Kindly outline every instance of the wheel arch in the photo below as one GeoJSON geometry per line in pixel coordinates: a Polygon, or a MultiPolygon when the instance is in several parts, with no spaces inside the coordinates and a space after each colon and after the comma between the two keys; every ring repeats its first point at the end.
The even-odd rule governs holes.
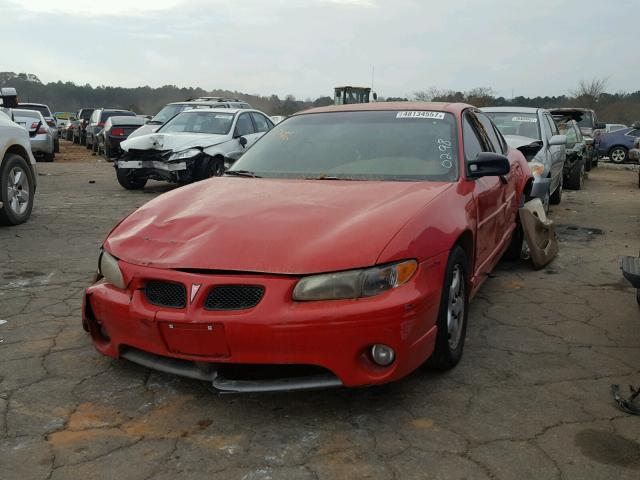
{"type": "Polygon", "coordinates": [[[466,229],[460,234],[452,246],[452,251],[455,246],[460,246],[464,251],[467,257],[469,264],[468,266],[469,270],[468,274],[470,278],[474,273],[475,254],[474,256],[475,247],[474,249],[475,242],[473,234],[470,229],[466,229]]]}

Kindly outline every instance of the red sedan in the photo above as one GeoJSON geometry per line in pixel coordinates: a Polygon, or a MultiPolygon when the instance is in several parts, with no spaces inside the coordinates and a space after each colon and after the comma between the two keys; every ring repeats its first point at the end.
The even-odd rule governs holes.
{"type": "Polygon", "coordinates": [[[504,253],[518,255],[523,241],[516,214],[532,178],[523,155],[509,147],[490,120],[470,105],[429,103],[375,103],[313,109],[291,116],[266,134],[223,176],[179,188],[148,202],[117,225],[104,243],[99,262],[98,282],[86,289],[82,325],[89,332],[99,352],[160,370],[212,382],[217,389],[233,391],[262,391],[381,384],[402,378],[427,361],[436,369],[451,369],[462,357],[469,301],[504,253]]]}

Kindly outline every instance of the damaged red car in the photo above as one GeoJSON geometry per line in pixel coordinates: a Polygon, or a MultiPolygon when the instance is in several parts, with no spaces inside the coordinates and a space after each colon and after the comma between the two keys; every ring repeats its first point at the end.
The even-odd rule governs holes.
{"type": "Polygon", "coordinates": [[[463,353],[469,301],[504,253],[519,256],[523,237],[516,215],[532,178],[523,155],[508,146],[491,121],[470,105],[430,103],[373,103],[311,109],[290,117],[265,134],[225,175],[173,190],[145,204],[116,226],[102,245],[97,282],[86,289],[82,322],[100,353],[116,358],[123,358],[151,368],[210,382],[218,389],[228,391],[267,391],[381,384],[400,379],[425,363],[440,370],[455,367],[463,353]]]}

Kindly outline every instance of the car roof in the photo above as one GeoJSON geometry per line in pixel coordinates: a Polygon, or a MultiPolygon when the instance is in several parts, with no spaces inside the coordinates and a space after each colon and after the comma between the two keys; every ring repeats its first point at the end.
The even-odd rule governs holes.
{"type": "Polygon", "coordinates": [[[489,113],[498,113],[502,112],[509,113],[536,113],[540,110],[544,110],[544,109],[532,107],[507,106],[506,106],[502,107],[485,107],[481,108],[481,111],[489,113]]]}
{"type": "Polygon", "coordinates": [[[145,119],[141,117],[137,116],[112,116],[107,120],[113,125],[132,125],[130,124],[139,125],[145,125],[145,119]]]}
{"type": "Polygon", "coordinates": [[[372,102],[374,103],[353,104],[319,107],[301,111],[293,115],[299,115],[321,113],[341,112],[362,111],[439,111],[459,114],[464,110],[468,108],[475,108],[470,105],[462,103],[430,102],[372,102]]]}
{"type": "Polygon", "coordinates": [[[172,102],[167,105],[215,105],[231,103],[235,103],[248,104],[247,102],[240,100],[210,100],[212,101],[206,100],[191,100],[185,101],[172,102]]]}
{"type": "Polygon", "coordinates": [[[228,108],[222,107],[220,108],[205,108],[207,109],[199,108],[189,108],[184,110],[180,113],[191,112],[203,112],[210,113],[208,112],[219,113],[229,113],[234,114],[238,112],[258,112],[254,109],[234,108],[228,108]]]}

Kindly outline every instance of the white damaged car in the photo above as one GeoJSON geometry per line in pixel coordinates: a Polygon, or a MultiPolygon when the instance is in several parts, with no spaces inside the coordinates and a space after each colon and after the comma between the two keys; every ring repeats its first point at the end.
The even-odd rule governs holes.
{"type": "Polygon", "coordinates": [[[212,109],[189,109],[178,114],[153,133],[128,139],[120,144],[124,154],[114,164],[116,169],[118,182],[126,189],[142,189],[149,179],[161,180],[182,184],[189,183],[220,175],[232,164],[256,141],[274,126],[273,122],[261,111],[249,109],[210,108],[212,109]]]}

